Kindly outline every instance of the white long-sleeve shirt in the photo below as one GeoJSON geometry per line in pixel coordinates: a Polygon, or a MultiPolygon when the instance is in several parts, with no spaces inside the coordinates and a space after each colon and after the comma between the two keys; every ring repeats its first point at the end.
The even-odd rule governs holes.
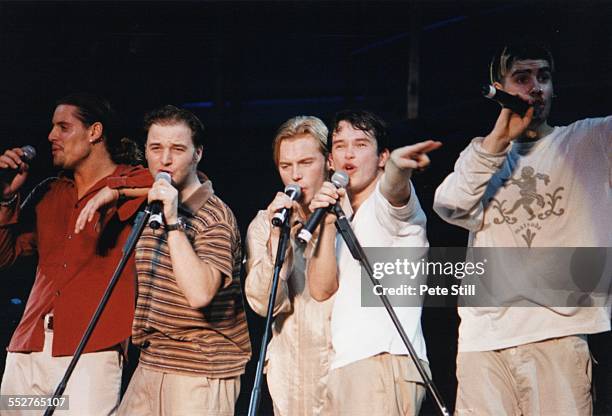
{"type": "MultiPolygon", "coordinates": [[[[470,230],[469,247],[612,247],[612,228],[610,218],[612,211],[612,116],[609,117],[580,120],[568,126],[554,128],[550,134],[534,142],[515,142],[506,151],[496,154],[487,153],[481,146],[483,138],[475,138],[461,154],[453,171],[437,189],[433,209],[446,221],[470,230]]],[[[610,299],[605,307],[516,307],[460,308],[459,351],[481,351],[505,348],[546,339],[576,334],[596,333],[610,330],[610,299]]],[[[607,259],[606,270],[610,270],[611,259],[607,259]]]]}

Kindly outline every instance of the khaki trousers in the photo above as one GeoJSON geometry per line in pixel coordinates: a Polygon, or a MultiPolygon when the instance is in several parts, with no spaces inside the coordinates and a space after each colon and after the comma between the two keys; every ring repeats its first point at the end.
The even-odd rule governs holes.
{"type": "Polygon", "coordinates": [[[240,376],[227,379],[218,379],[201,376],[192,376],[173,374],[150,370],[139,364],[132,377],[119,409],[119,416],[192,416],[196,415],[219,416],[233,416],[235,403],[238,397],[240,389],[240,376]]]}
{"type": "MultiPolygon", "coordinates": [[[[121,384],[122,364],[122,356],[118,350],[82,354],[71,376],[63,395],[68,396],[69,410],[62,410],[58,407],[55,414],[61,416],[99,416],[115,415],[119,404],[121,384]]],[[[64,374],[70,362],[73,357],[52,357],[51,353],[53,337],[53,332],[47,329],[45,333],[44,348],[42,352],[20,353],[8,352],[0,391],[1,395],[45,395],[52,396],[64,374]]],[[[0,410],[1,416],[40,415],[45,411],[0,410]]]]}
{"type": "Polygon", "coordinates": [[[458,385],[456,407],[456,415],[533,415],[543,416],[592,415],[591,380],[591,359],[587,342],[584,338],[577,336],[569,336],[500,350],[480,352],[460,352],[457,358],[457,371],[458,385]]]}
{"type": "MultiPolygon", "coordinates": [[[[325,413],[333,415],[393,416],[418,415],[425,392],[425,388],[415,365],[408,356],[383,353],[350,364],[346,366],[332,370],[329,376],[327,399],[325,405],[325,413]]],[[[421,361],[426,370],[430,374],[427,362],[421,361]]]]}

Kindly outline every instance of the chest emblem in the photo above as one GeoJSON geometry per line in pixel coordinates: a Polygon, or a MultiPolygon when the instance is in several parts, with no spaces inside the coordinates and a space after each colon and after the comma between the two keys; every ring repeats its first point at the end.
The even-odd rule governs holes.
{"type": "MultiPolygon", "coordinates": [[[[542,222],[553,216],[562,216],[566,210],[558,206],[563,197],[564,187],[560,186],[550,192],[546,189],[542,190],[542,186],[547,187],[551,181],[549,175],[536,172],[532,166],[524,166],[517,177],[511,177],[505,181],[503,188],[509,190],[518,190],[518,198],[514,200],[490,198],[490,207],[498,214],[493,219],[493,223],[498,225],[505,223],[518,226],[513,230],[522,236],[529,248],[538,232],[542,227],[542,222]]],[[[509,192],[503,192],[505,196],[509,192]]]]}

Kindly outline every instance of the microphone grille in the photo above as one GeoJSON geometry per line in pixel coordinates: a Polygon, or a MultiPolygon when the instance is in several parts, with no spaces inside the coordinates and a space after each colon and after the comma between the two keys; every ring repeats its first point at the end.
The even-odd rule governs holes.
{"type": "Polygon", "coordinates": [[[481,93],[487,98],[493,98],[497,92],[495,87],[491,85],[483,85],[481,88],[481,93]]]}
{"type": "Polygon", "coordinates": [[[155,177],[155,179],[156,181],[161,179],[169,183],[171,182],[171,176],[169,173],[165,172],[161,171],[163,172],[158,172],[155,177]]]}
{"type": "Polygon", "coordinates": [[[36,151],[34,147],[30,145],[26,145],[21,148],[21,149],[24,153],[23,157],[28,161],[30,161],[36,157],[36,151]]]}
{"type": "Polygon", "coordinates": [[[285,188],[284,190],[285,194],[289,194],[290,192],[295,195],[294,199],[297,200],[301,195],[301,188],[299,185],[295,184],[288,184],[285,188]]]}
{"type": "Polygon", "coordinates": [[[348,185],[349,181],[349,177],[347,173],[343,171],[337,171],[332,175],[331,182],[338,188],[344,188],[348,185]]]}

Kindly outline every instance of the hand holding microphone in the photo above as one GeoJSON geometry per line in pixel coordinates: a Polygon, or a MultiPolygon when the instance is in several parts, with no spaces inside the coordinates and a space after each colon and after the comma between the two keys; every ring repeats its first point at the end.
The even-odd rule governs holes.
{"type": "Polygon", "coordinates": [[[502,90],[496,88],[492,85],[486,85],[481,88],[483,96],[492,100],[496,101],[504,107],[509,109],[518,114],[522,117],[526,114],[527,110],[530,108],[530,104],[522,99],[518,96],[510,94],[502,90]]]}
{"type": "Polygon", "coordinates": [[[311,202],[310,208],[313,212],[298,235],[297,239],[302,244],[306,244],[310,241],[315,230],[329,211],[330,207],[334,206],[345,192],[344,188],[349,184],[349,177],[347,173],[342,171],[337,171],[332,175],[331,182],[325,182],[322,187],[317,193],[311,202]]]}
{"type": "Polygon", "coordinates": [[[150,213],[148,224],[151,228],[156,229],[160,228],[165,215],[166,223],[176,223],[178,219],[178,191],[171,184],[171,177],[169,173],[161,171],[156,174],[154,183],[148,194],[148,200],[149,204],[148,209],[150,213]]]}
{"type": "Polygon", "coordinates": [[[2,183],[2,199],[10,199],[26,180],[29,167],[28,163],[36,157],[36,150],[31,146],[28,145],[20,148],[7,149],[0,157],[0,183],[2,183]]]}
{"type": "Polygon", "coordinates": [[[485,87],[483,87],[483,92],[485,96],[500,102],[504,107],[500,113],[493,129],[483,140],[482,146],[485,151],[495,154],[505,151],[512,141],[524,135],[530,135],[529,127],[532,121],[535,108],[521,98],[509,94],[492,86],[486,86],[490,94],[486,94],[485,87]]]}
{"type": "Polygon", "coordinates": [[[272,226],[279,227],[283,224],[290,214],[290,213],[295,201],[299,200],[301,193],[301,189],[299,185],[295,184],[290,184],[285,187],[283,194],[279,192],[268,208],[268,212],[271,217],[272,226]]]}

